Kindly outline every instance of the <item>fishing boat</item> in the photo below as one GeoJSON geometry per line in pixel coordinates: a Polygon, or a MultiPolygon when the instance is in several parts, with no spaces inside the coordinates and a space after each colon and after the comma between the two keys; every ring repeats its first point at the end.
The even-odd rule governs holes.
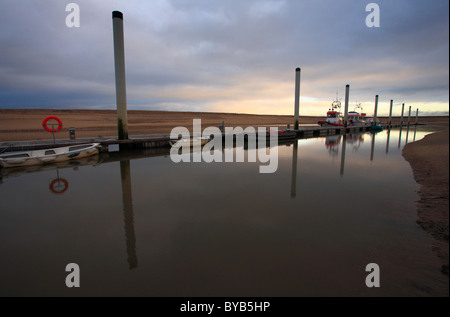
{"type": "MultiPolygon", "coordinates": [[[[344,126],[344,118],[340,112],[341,104],[340,100],[336,96],[336,100],[332,101],[332,106],[327,113],[327,117],[326,121],[319,121],[318,124],[322,126],[344,126]]],[[[366,121],[366,113],[356,111],[359,107],[362,110],[361,104],[358,104],[354,111],[349,111],[347,115],[347,126],[365,126],[370,125],[366,121]]]]}
{"type": "Polygon", "coordinates": [[[366,113],[362,112],[363,108],[362,109],[361,104],[357,104],[354,111],[349,111],[348,114],[348,125],[353,126],[365,126],[369,125],[366,120],[366,113]],[[361,109],[361,112],[358,112],[357,110],[358,108],[361,109]]]}
{"type": "Polygon", "coordinates": [[[4,168],[12,167],[40,165],[44,164],[61,162],[79,159],[95,155],[97,155],[101,146],[99,143],[91,143],[87,144],[73,145],[64,147],[50,148],[38,150],[14,152],[0,154],[0,166],[4,168]]]}
{"type": "Polygon", "coordinates": [[[326,121],[319,121],[318,124],[322,126],[344,126],[343,119],[340,112],[341,104],[341,103],[336,94],[336,99],[332,102],[331,107],[327,112],[327,116],[326,121]]]}

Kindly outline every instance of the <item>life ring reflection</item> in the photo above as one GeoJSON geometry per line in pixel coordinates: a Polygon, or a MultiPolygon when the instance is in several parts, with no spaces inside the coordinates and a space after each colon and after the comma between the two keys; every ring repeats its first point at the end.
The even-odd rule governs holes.
{"type": "Polygon", "coordinates": [[[49,188],[52,193],[57,194],[62,194],[68,190],[69,184],[67,180],[62,178],[56,178],[50,183],[49,188]]]}

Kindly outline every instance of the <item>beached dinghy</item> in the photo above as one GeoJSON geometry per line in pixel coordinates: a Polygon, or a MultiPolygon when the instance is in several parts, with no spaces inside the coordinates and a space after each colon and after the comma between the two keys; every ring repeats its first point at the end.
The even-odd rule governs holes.
{"type": "Polygon", "coordinates": [[[0,166],[5,168],[10,167],[39,165],[43,164],[61,162],[70,160],[79,159],[90,156],[96,155],[99,153],[100,143],[90,143],[88,144],[74,145],[65,147],[51,148],[39,150],[15,152],[0,154],[0,166]]]}

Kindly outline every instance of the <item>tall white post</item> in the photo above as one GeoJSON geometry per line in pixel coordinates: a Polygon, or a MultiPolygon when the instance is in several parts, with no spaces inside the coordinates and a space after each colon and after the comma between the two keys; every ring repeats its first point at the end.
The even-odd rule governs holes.
{"type": "Polygon", "coordinates": [[[125,68],[124,44],[123,21],[123,14],[118,11],[113,11],[112,15],[113,21],[114,52],[115,66],[116,97],[118,125],[118,137],[120,140],[124,139],[128,139],[128,129],[127,110],[126,91],[125,68]]]}
{"type": "Polygon", "coordinates": [[[374,110],[373,125],[376,125],[377,119],[378,102],[378,100],[379,96],[377,94],[375,97],[375,106],[374,110]]]}
{"type": "Polygon", "coordinates": [[[411,106],[409,106],[409,111],[407,125],[408,123],[408,127],[410,124],[411,110],[411,106]]]}
{"type": "Polygon", "coordinates": [[[294,129],[297,130],[298,130],[299,126],[299,113],[300,93],[300,80],[301,70],[300,68],[296,68],[296,72],[295,89],[295,106],[294,125],[294,129]]]}
{"type": "Polygon", "coordinates": [[[402,107],[402,109],[400,121],[400,126],[403,126],[403,120],[404,112],[404,108],[405,104],[403,102],[402,107]]]}
{"type": "Polygon", "coordinates": [[[344,127],[347,127],[348,121],[348,115],[349,97],[349,91],[350,85],[347,84],[346,87],[345,98],[345,102],[344,119],[344,127]]]}
{"type": "Polygon", "coordinates": [[[393,104],[393,100],[390,100],[390,105],[389,120],[389,126],[391,126],[392,122],[392,116],[393,104]]]}

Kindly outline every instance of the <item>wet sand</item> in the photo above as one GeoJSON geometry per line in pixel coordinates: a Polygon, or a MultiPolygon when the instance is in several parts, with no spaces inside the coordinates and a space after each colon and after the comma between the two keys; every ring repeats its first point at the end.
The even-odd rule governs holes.
{"type": "MultiPolygon", "coordinates": [[[[69,139],[69,127],[74,127],[77,138],[117,136],[117,116],[115,110],[60,110],[38,109],[22,109],[18,110],[0,109],[0,141],[15,141],[47,139],[52,139],[52,134],[44,130],[41,123],[47,115],[56,115],[63,121],[63,128],[55,134],[55,139],[69,139]]],[[[286,127],[289,122],[293,126],[294,119],[292,115],[260,115],[225,113],[188,112],[144,111],[136,111],[130,110],[128,113],[129,135],[162,134],[169,134],[174,127],[183,126],[192,129],[192,119],[202,119],[202,127],[217,126],[224,122],[225,126],[230,127],[240,126],[244,128],[248,126],[280,125],[280,127],[286,127]]],[[[419,123],[437,124],[441,123],[448,124],[448,117],[419,117],[419,123]]],[[[300,124],[314,124],[326,118],[318,116],[300,116],[300,124]]],[[[397,123],[401,119],[393,117],[393,123],[397,123]]],[[[381,122],[388,122],[387,118],[380,117],[381,122]]],[[[49,123],[56,122],[52,119],[49,123]]]]}
{"type": "Polygon", "coordinates": [[[403,150],[403,155],[410,164],[412,168],[415,180],[420,186],[419,194],[421,199],[417,202],[417,207],[418,217],[417,222],[423,229],[434,237],[434,242],[432,248],[436,253],[440,259],[442,264],[442,273],[448,275],[449,267],[449,127],[447,122],[447,125],[442,125],[442,130],[438,132],[428,135],[423,139],[416,142],[407,144],[403,150]]]}
{"type": "MultiPolygon", "coordinates": [[[[77,138],[117,136],[117,113],[112,110],[46,110],[38,109],[10,110],[0,109],[0,141],[10,141],[51,139],[53,135],[42,128],[42,120],[49,115],[55,115],[63,121],[63,129],[55,134],[56,139],[69,139],[69,128],[74,127],[77,138]]],[[[184,112],[146,111],[135,111],[129,110],[128,117],[129,136],[151,134],[169,134],[174,127],[181,126],[192,129],[193,119],[201,119],[203,128],[211,126],[218,127],[223,121],[226,127],[240,126],[244,127],[248,126],[276,124],[285,125],[293,121],[293,116],[257,115],[226,113],[184,112]]],[[[305,122],[317,123],[320,117],[303,118],[305,122]]]]}

